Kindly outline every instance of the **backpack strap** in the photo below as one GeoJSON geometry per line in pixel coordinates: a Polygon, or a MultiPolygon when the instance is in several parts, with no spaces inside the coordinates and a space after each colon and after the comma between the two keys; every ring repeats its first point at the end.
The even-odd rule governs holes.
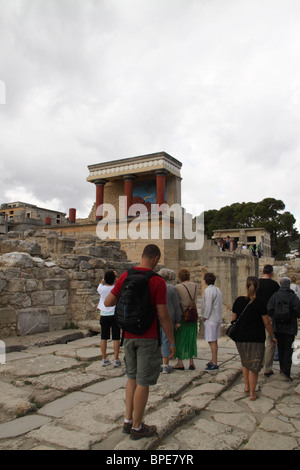
{"type": "Polygon", "coordinates": [[[182,284],[186,289],[192,302],[195,302],[196,290],[196,286],[195,284],[195,289],[194,300],[192,297],[186,285],[182,283],[182,284]]]}

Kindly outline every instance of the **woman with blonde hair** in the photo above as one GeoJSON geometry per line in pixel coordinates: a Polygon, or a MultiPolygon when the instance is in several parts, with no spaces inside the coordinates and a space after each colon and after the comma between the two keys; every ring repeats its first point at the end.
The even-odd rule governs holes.
{"type": "Polygon", "coordinates": [[[257,278],[253,276],[249,276],[246,283],[247,295],[238,297],[235,301],[232,308],[232,322],[237,321],[235,329],[235,340],[237,349],[241,359],[243,374],[245,385],[245,392],[250,394],[250,400],[256,400],[258,396],[255,391],[258,379],[258,374],[262,367],[265,347],[265,330],[266,328],[272,340],[276,345],[277,343],[268,315],[266,306],[255,296],[259,286],[259,282],[257,278]]]}
{"type": "MultiPolygon", "coordinates": [[[[189,359],[189,370],[194,370],[195,368],[193,357],[197,356],[197,322],[185,322],[182,317],[180,324],[175,325],[175,341],[177,364],[172,369],[184,370],[183,359],[189,359]]],[[[189,306],[192,299],[196,304],[198,292],[198,285],[190,280],[190,273],[188,269],[183,268],[178,271],[178,278],[180,282],[175,286],[178,294],[182,315],[189,306]]]]}

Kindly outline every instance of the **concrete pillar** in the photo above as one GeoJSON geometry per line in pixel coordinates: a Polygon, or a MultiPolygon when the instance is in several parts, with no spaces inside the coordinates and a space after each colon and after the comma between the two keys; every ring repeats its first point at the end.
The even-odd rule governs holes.
{"type": "Polygon", "coordinates": [[[98,211],[98,207],[102,205],[104,200],[104,185],[106,184],[106,180],[97,180],[94,182],[96,186],[96,220],[102,220],[103,216],[103,210],[99,209],[98,211]]]}
{"type": "Polygon", "coordinates": [[[127,216],[128,214],[130,206],[133,204],[133,185],[134,175],[127,175],[123,177],[124,181],[124,193],[127,198],[127,216]]]}

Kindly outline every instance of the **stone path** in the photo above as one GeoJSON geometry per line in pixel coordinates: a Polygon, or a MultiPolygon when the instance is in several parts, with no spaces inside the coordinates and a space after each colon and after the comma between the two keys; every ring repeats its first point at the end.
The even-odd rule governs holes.
{"type": "MultiPolygon", "coordinates": [[[[234,343],[226,337],[221,338],[219,344],[220,371],[209,373],[204,371],[205,365],[210,359],[209,345],[202,339],[198,339],[198,356],[195,360],[196,371],[177,371],[167,375],[161,374],[157,385],[151,388],[145,418],[146,423],[157,425],[158,435],[152,438],[133,441],[121,432],[125,406],[125,389],[126,379],[124,365],[115,369],[111,366],[102,368],[99,335],[87,337],[88,331],[71,330],[51,333],[6,339],[6,364],[0,364],[0,450],[49,450],[53,449],[102,450],[155,450],[168,451],[245,449],[254,450],[285,450],[300,449],[300,365],[292,365],[293,383],[280,376],[278,363],[274,363],[274,375],[269,378],[259,375],[260,398],[252,403],[244,392],[240,361],[234,343]]],[[[112,343],[109,343],[109,352],[112,357],[112,343]]]]}

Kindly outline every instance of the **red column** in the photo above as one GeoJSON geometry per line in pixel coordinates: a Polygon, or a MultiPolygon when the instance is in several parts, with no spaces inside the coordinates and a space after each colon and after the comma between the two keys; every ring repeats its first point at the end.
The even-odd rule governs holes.
{"type": "Polygon", "coordinates": [[[123,176],[124,182],[124,191],[125,195],[127,198],[127,216],[130,207],[133,203],[133,183],[134,177],[133,175],[123,176]]]}
{"type": "Polygon", "coordinates": [[[70,208],[69,211],[69,223],[75,223],[76,221],[76,209],[74,208],[70,208]]]}
{"type": "Polygon", "coordinates": [[[96,190],[96,220],[101,220],[103,217],[103,211],[100,209],[97,208],[103,204],[104,194],[104,186],[106,182],[105,180],[97,180],[96,182],[95,180],[96,190]]]}
{"type": "Polygon", "coordinates": [[[163,171],[158,171],[156,174],[156,202],[159,206],[160,205],[165,203],[165,196],[166,180],[166,176],[167,172],[162,170],[163,171]]]}

